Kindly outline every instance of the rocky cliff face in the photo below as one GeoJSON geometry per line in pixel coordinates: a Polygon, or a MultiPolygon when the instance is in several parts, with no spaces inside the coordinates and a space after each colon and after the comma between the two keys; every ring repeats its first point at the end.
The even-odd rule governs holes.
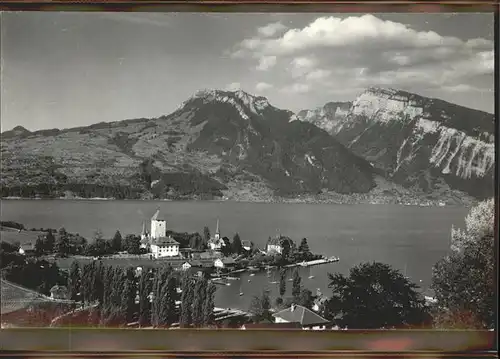
{"type": "Polygon", "coordinates": [[[312,110],[306,110],[300,111],[297,115],[297,119],[304,122],[308,122],[316,126],[325,130],[330,134],[334,134],[338,132],[350,110],[352,103],[350,102],[330,102],[322,107],[312,110]]]}
{"type": "Polygon", "coordinates": [[[440,100],[428,98],[402,91],[390,89],[370,88],[356,99],[345,116],[338,116],[332,121],[334,125],[323,125],[331,134],[355,153],[366,159],[397,183],[424,193],[435,193],[447,189],[458,190],[479,198],[493,196],[494,141],[494,115],[470,109],[440,100]]]}
{"type": "Polygon", "coordinates": [[[63,130],[58,129],[2,136],[2,194],[28,196],[36,194],[48,195],[67,190],[74,191],[83,196],[107,196],[120,188],[120,198],[134,196],[153,196],[161,198],[190,198],[206,194],[213,196],[233,195],[237,192],[247,192],[247,197],[267,195],[291,196],[328,190],[340,193],[362,193],[374,188],[373,170],[369,163],[353,154],[326,132],[313,125],[294,120],[296,116],[292,112],[275,108],[266,98],[253,96],[242,91],[230,92],[209,90],[201,91],[186,101],[172,114],[153,119],[136,119],[63,130]]]}

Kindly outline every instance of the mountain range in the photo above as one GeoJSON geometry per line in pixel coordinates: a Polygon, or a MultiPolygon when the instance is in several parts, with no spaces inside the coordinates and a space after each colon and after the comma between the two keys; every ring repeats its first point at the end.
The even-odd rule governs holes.
{"type": "Polygon", "coordinates": [[[391,89],[369,88],[352,102],[331,102],[320,108],[296,113],[274,107],[266,98],[239,91],[202,90],[189,98],[171,114],[151,119],[141,118],[67,129],[51,129],[32,132],[20,126],[1,134],[2,197],[95,197],[183,199],[225,199],[254,201],[401,202],[443,201],[456,203],[489,196],[493,194],[494,126],[493,115],[441,101],[391,89]]]}

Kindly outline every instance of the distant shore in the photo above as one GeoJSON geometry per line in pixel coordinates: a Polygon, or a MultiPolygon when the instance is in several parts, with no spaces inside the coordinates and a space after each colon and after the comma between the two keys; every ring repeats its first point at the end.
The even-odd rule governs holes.
{"type": "Polygon", "coordinates": [[[318,198],[310,197],[284,198],[274,197],[276,198],[248,199],[225,198],[209,199],[186,198],[178,199],[122,199],[95,197],[90,198],[76,197],[43,198],[35,197],[31,198],[23,197],[1,197],[0,200],[57,200],[88,201],[156,201],[171,202],[175,201],[209,202],[226,202],[249,203],[264,203],[303,204],[325,204],[348,205],[373,204],[376,205],[396,205],[407,206],[430,207],[459,206],[464,206],[468,207],[474,204],[474,200],[461,200],[457,199],[449,200],[430,200],[408,199],[403,199],[391,197],[365,198],[357,198],[354,196],[342,196],[342,198],[318,198]]]}

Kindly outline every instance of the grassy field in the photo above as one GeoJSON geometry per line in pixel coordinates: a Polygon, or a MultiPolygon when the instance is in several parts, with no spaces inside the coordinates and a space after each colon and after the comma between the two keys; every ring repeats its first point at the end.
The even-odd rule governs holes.
{"type": "Polygon", "coordinates": [[[44,232],[34,231],[28,231],[24,230],[20,232],[16,229],[13,229],[5,227],[1,227],[0,231],[1,241],[4,241],[13,244],[17,242],[21,244],[32,243],[34,245],[39,235],[44,235],[44,232]]]}

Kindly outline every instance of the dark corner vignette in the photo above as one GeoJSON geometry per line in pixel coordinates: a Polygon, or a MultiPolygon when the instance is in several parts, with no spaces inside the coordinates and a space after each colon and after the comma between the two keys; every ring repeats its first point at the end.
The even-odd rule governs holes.
{"type": "Polygon", "coordinates": [[[1,318],[5,348],[54,350],[65,336],[64,350],[89,350],[98,343],[105,350],[189,350],[186,355],[207,349],[224,352],[284,350],[333,350],[410,351],[420,349],[444,352],[491,349],[497,312],[495,274],[498,197],[497,131],[494,112],[498,117],[498,64],[494,65],[498,17],[483,13],[290,13],[34,12],[2,13],[2,103],[1,254],[2,295],[1,318]],[[54,328],[35,339],[33,328],[54,328]],[[128,338],[117,346],[116,337],[128,338]]]}

